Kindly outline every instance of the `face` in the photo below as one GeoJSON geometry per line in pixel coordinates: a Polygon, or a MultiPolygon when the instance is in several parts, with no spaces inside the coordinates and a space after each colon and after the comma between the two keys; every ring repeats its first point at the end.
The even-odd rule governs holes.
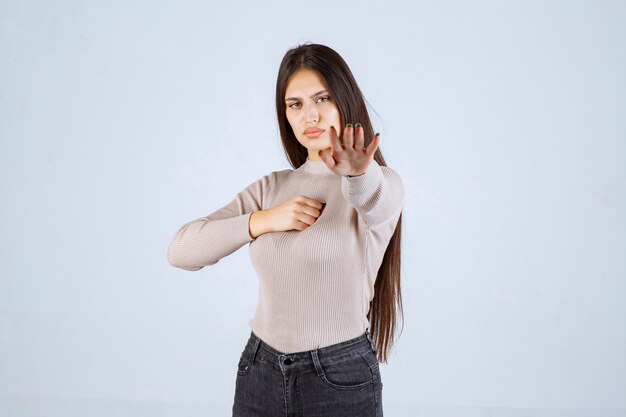
{"type": "Polygon", "coordinates": [[[307,69],[300,69],[292,75],[287,85],[285,96],[286,108],[286,117],[297,139],[308,151],[308,159],[320,160],[317,151],[330,148],[330,125],[334,126],[339,137],[342,131],[342,123],[340,113],[329,91],[324,80],[318,72],[307,69]],[[317,129],[309,133],[306,129],[317,129]]]}

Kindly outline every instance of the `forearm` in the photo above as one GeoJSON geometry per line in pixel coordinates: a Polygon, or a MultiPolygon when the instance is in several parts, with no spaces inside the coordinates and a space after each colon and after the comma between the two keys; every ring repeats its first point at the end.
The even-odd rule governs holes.
{"type": "Polygon", "coordinates": [[[389,168],[379,166],[375,160],[372,160],[366,171],[360,175],[343,177],[341,186],[343,195],[359,213],[367,224],[371,226],[379,225],[389,221],[391,217],[402,205],[404,198],[404,190],[401,178],[396,172],[389,168]]]}
{"type": "Polygon", "coordinates": [[[188,270],[198,270],[205,266],[214,264],[224,257],[229,255],[253,239],[248,232],[248,224],[250,213],[226,219],[218,220],[208,220],[204,218],[197,219],[182,226],[173,237],[168,248],[168,261],[173,266],[188,270]]]}

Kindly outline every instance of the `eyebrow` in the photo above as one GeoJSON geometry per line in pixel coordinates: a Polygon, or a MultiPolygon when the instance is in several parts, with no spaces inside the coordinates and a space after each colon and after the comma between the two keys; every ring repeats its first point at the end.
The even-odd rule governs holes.
{"type": "MultiPolygon", "coordinates": [[[[322,90],[310,96],[312,98],[316,96],[325,92],[329,92],[326,90],[322,90]]],[[[301,100],[301,98],[299,97],[290,97],[285,99],[286,101],[291,100],[301,100]]]]}

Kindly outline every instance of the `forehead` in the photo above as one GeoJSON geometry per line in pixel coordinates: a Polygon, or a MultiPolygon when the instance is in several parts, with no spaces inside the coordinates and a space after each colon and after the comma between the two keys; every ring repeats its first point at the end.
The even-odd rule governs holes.
{"type": "Polygon", "coordinates": [[[286,90],[286,94],[297,93],[300,91],[309,92],[312,90],[318,91],[319,89],[326,88],[327,86],[322,76],[317,71],[306,69],[300,69],[291,76],[287,84],[286,90]]]}

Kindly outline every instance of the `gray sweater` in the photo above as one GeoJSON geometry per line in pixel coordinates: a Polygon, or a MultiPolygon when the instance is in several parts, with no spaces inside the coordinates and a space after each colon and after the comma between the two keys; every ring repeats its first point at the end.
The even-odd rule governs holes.
{"type": "Polygon", "coordinates": [[[177,230],[168,248],[168,261],[172,266],[192,271],[214,264],[249,242],[249,256],[259,278],[259,296],[256,312],[248,324],[253,332],[276,350],[289,354],[315,349],[342,342],[361,335],[370,327],[366,317],[374,291],[374,283],[385,251],[399,218],[404,200],[404,190],[401,178],[395,171],[372,160],[365,173],[354,177],[340,176],[331,171],[322,160],[308,160],[298,168],[271,172],[246,187],[228,204],[210,214],[185,224],[177,230]],[[327,203],[314,224],[303,230],[266,233],[254,239],[249,235],[249,219],[253,212],[271,208],[299,194],[327,203]]]}

